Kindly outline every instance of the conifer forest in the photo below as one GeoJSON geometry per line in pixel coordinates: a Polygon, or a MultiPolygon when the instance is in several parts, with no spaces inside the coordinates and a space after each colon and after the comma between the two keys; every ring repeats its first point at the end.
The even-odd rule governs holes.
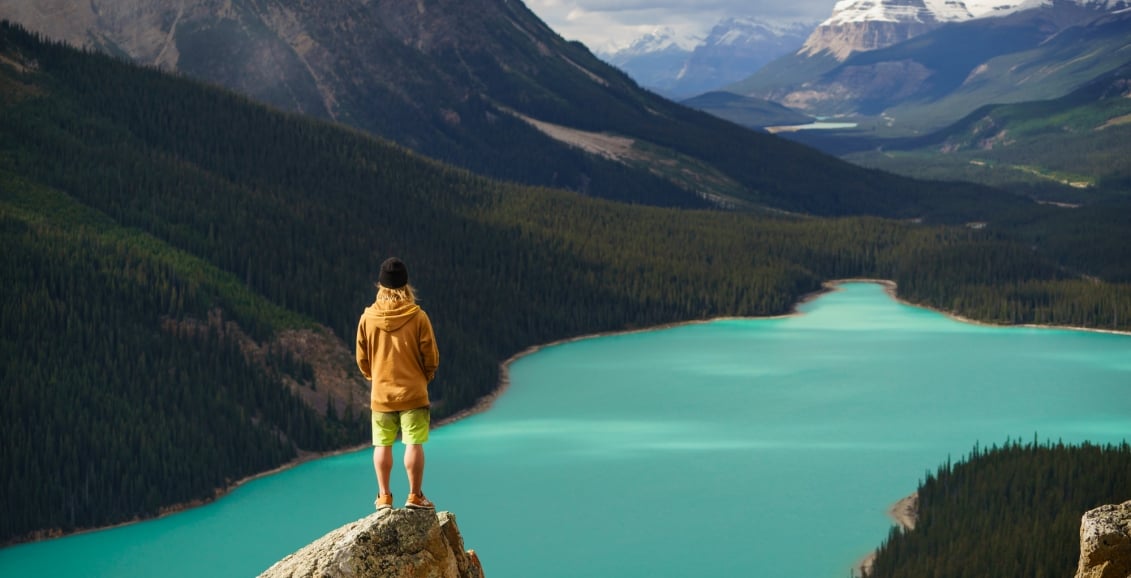
{"type": "MultiPolygon", "coordinates": [[[[1042,204],[1000,203],[988,224],[934,222],[810,211],[645,206],[493,180],[444,165],[356,130],[267,108],[233,93],[105,56],[50,43],[5,23],[0,28],[0,256],[4,274],[0,346],[0,544],[154,516],[173,506],[209,500],[236,481],[287,463],[300,455],[365,444],[370,430],[366,395],[316,408],[299,394],[318,388],[312,366],[326,360],[299,358],[280,345],[280,336],[295,329],[330,335],[351,357],[358,316],[373,299],[378,265],[391,254],[403,258],[439,341],[441,368],[431,388],[434,421],[465,411],[498,388],[501,361],[529,347],[569,337],[716,317],[780,315],[833,279],[891,279],[908,302],[993,324],[1040,324],[1131,332],[1131,195],[1069,212],[1042,204]]],[[[1129,488],[1127,449],[1012,445],[971,455],[969,465],[948,466],[923,484],[924,532],[891,535],[872,575],[960,576],[886,570],[912,557],[936,531],[961,532],[980,521],[934,521],[939,503],[990,492],[1007,467],[1046,472],[1018,498],[1040,505],[1047,492],[1070,491],[1065,508],[1087,507],[1118,484],[1129,488]]],[[[1029,576],[1053,576],[1066,555],[1058,550],[1056,564],[1033,561],[1029,576]]],[[[1060,528],[1080,511],[1048,512],[1060,528]]],[[[972,545],[958,544],[956,555],[977,557],[972,545]]]]}

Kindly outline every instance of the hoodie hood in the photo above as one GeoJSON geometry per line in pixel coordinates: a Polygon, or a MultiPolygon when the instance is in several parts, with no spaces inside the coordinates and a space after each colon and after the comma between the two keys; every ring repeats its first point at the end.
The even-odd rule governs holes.
{"type": "Polygon", "coordinates": [[[364,313],[364,318],[374,320],[379,328],[387,332],[396,331],[416,316],[420,309],[418,305],[399,302],[393,302],[381,301],[367,307],[364,313]]]}

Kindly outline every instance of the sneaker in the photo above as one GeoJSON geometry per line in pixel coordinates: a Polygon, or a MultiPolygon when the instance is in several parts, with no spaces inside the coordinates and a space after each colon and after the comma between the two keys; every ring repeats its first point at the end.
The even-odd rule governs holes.
{"type": "Polygon", "coordinates": [[[374,503],[377,511],[385,510],[393,508],[393,498],[392,494],[379,494],[377,498],[374,503]]]}
{"type": "Polygon", "coordinates": [[[435,510],[435,505],[422,494],[412,494],[410,493],[405,503],[405,507],[410,509],[427,510],[435,510]]]}

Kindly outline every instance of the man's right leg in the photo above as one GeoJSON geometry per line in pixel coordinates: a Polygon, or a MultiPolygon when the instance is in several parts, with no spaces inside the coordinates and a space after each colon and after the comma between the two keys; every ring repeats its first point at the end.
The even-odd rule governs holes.
{"type": "Polygon", "coordinates": [[[374,464],[380,495],[392,494],[389,486],[391,472],[393,464],[393,459],[392,446],[376,446],[374,449],[374,464]]]}

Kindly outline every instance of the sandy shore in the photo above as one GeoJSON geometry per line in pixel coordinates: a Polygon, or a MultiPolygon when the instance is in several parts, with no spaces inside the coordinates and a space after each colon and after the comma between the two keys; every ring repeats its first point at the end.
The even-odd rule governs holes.
{"type": "Polygon", "coordinates": [[[1064,330],[1131,336],[1131,331],[1125,331],[1058,325],[1028,324],[1000,324],[990,323],[969,318],[947,311],[924,305],[913,303],[904,299],[897,294],[897,284],[889,280],[864,278],[829,281],[823,284],[826,289],[812,294],[815,298],[828,292],[837,290],[840,284],[864,282],[880,284],[884,286],[886,293],[899,303],[907,306],[936,312],[956,321],[973,325],[988,327],[1004,328],[1015,327],[1064,330]]]}
{"type": "Polygon", "coordinates": [[[245,477],[224,488],[217,488],[210,497],[162,507],[157,515],[148,517],[138,517],[112,525],[78,529],[73,531],[65,532],[58,529],[42,530],[1,545],[3,547],[24,543],[34,542],[113,529],[162,518],[194,508],[207,505],[222,498],[246,483],[284,471],[310,461],[357,451],[370,447],[369,444],[362,445],[325,452],[311,452],[299,450],[298,457],[275,468],[245,477]]]}
{"type": "MultiPolygon", "coordinates": [[[[889,518],[894,522],[905,532],[913,530],[917,521],[919,496],[916,492],[901,499],[891,506],[887,511],[889,518]]],[[[873,566],[877,553],[873,551],[859,562],[854,568],[854,576],[863,576],[870,572],[873,566]]]]}
{"type": "MultiPolygon", "coordinates": [[[[578,336],[529,347],[500,363],[500,375],[499,382],[494,390],[480,399],[475,405],[434,423],[433,429],[441,427],[488,410],[494,403],[510,386],[509,367],[515,361],[548,347],[584,340],[609,336],[648,332],[689,325],[702,324],[723,320],[746,319],[778,319],[800,315],[799,307],[828,293],[840,290],[840,285],[850,283],[874,283],[882,285],[888,295],[901,304],[934,311],[960,322],[993,327],[1025,327],[1072,330],[1127,335],[1131,332],[1062,326],[1032,325],[998,325],[977,321],[948,312],[909,302],[898,296],[896,283],[890,280],[866,278],[852,278],[824,282],[820,290],[803,295],[791,309],[791,313],[774,316],[748,317],[724,317],[676,322],[632,330],[603,332],[578,336]]],[[[109,529],[160,518],[195,507],[206,505],[228,494],[246,483],[284,471],[310,461],[366,449],[369,443],[328,452],[300,452],[297,458],[271,470],[258,473],[239,480],[225,488],[218,488],[210,498],[164,507],[156,517],[140,518],[109,526],[83,529],[71,532],[64,532],[57,530],[46,530],[5,545],[48,539],[109,529]]],[[[899,501],[889,509],[888,514],[904,529],[914,529],[914,515],[917,505],[917,495],[913,495],[899,501]]],[[[857,565],[858,570],[871,562],[874,553],[857,565]]]]}

